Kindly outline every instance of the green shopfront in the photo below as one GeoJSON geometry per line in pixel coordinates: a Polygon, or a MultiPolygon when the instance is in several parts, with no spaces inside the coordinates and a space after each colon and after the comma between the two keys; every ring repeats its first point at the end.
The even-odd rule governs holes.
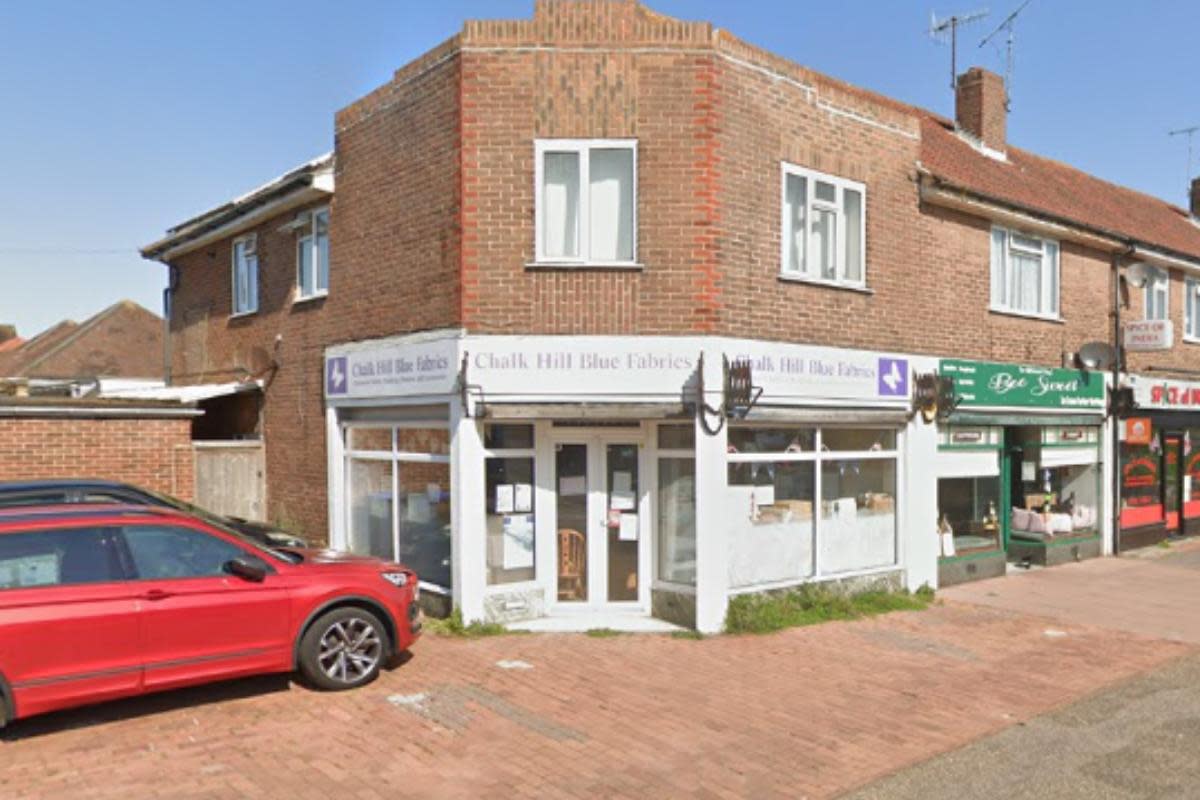
{"type": "Polygon", "coordinates": [[[936,467],[940,586],[1004,574],[1010,562],[1020,567],[1047,566],[1101,555],[1104,524],[1103,437],[1105,386],[1103,375],[1073,370],[947,359],[940,361],[939,373],[952,379],[956,406],[939,428],[936,467]]]}

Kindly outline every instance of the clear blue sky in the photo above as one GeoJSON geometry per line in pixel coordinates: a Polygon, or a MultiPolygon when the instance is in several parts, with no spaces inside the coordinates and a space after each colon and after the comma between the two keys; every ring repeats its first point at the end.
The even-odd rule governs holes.
{"type": "MultiPolygon", "coordinates": [[[[170,2],[163,0],[0,0],[0,322],[15,322],[26,337],[65,317],[80,319],[125,296],[159,312],[165,267],[140,260],[136,248],[159,237],[166,227],[225,200],[331,148],[333,111],[387,80],[394,69],[455,32],[466,18],[528,17],[533,0],[438,0],[434,2],[317,2],[313,0],[170,2]]],[[[1181,204],[1185,196],[1186,148],[1182,137],[1169,138],[1166,131],[1200,123],[1195,32],[1200,29],[1200,3],[1093,0],[1034,0],[1018,21],[1010,142],[1181,204]]],[[[820,71],[909,102],[952,114],[948,49],[925,36],[931,9],[942,15],[987,6],[987,2],[816,1],[649,0],[650,8],[679,17],[710,20],[737,35],[820,71]]],[[[990,18],[966,29],[960,39],[959,64],[1002,68],[1002,53],[976,45],[1020,0],[992,2],[990,18]]]]}

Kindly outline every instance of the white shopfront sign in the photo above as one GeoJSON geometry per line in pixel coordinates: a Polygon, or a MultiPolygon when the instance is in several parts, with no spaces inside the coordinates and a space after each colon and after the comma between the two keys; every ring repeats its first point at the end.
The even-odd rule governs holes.
{"type": "Polygon", "coordinates": [[[1159,351],[1172,349],[1174,343],[1173,330],[1173,323],[1169,320],[1155,320],[1128,321],[1124,325],[1124,334],[1123,341],[1125,349],[1131,351],[1159,351]]]}
{"type": "Polygon", "coordinates": [[[908,357],[870,352],[718,337],[518,336],[448,336],[440,338],[399,338],[329,348],[325,368],[325,392],[328,400],[447,395],[455,391],[462,368],[467,385],[490,399],[554,400],[560,399],[677,401],[695,390],[702,358],[705,364],[707,392],[720,392],[721,360],[749,359],[755,386],[763,389],[762,403],[815,403],[837,401],[876,406],[907,406],[911,393],[912,369],[908,357]]]}
{"type": "Polygon", "coordinates": [[[1129,385],[1133,388],[1135,401],[1137,408],[1163,410],[1200,410],[1200,383],[1171,380],[1133,375],[1128,378],[1129,385]]]}

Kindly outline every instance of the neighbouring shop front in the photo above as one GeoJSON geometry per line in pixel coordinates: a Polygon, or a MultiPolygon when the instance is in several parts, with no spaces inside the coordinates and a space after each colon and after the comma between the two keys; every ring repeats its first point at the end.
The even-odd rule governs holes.
{"type": "Polygon", "coordinates": [[[1127,380],[1133,391],[1134,408],[1130,415],[1120,421],[1121,483],[1120,532],[1122,550],[1152,545],[1169,537],[1200,533],[1200,383],[1132,375],[1127,380]]]}
{"type": "Polygon", "coordinates": [[[1104,377],[1096,373],[985,362],[943,359],[938,372],[953,381],[956,407],[939,427],[936,463],[940,586],[1004,574],[1007,563],[1045,566],[1101,555],[1104,526],[1103,434],[1105,391],[1104,377]]]}
{"type": "Polygon", "coordinates": [[[419,335],[330,347],[325,355],[331,538],[333,546],[404,561],[418,570],[426,595],[452,600],[466,618],[511,622],[546,616],[611,612],[648,615],[707,631],[719,629],[729,596],[819,580],[880,581],[912,588],[934,581],[935,548],[906,532],[930,529],[935,515],[928,492],[906,495],[907,475],[929,470],[935,428],[910,414],[913,373],[936,362],[895,355],[713,337],[616,337],[478,336],[446,333],[419,335]],[[749,364],[755,402],[729,409],[725,377],[732,364],[749,364]]]}

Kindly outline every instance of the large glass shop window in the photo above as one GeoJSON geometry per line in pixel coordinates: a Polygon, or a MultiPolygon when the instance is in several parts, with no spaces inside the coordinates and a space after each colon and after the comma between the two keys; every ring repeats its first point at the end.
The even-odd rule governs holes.
{"type": "Polygon", "coordinates": [[[1100,527],[1101,472],[1097,445],[1085,438],[1087,429],[1064,429],[1056,435],[1062,440],[1060,444],[1053,444],[1048,438],[1056,429],[1025,428],[1016,430],[1016,439],[1022,443],[1022,457],[1014,459],[1013,498],[1009,528],[1010,538],[1040,541],[1063,535],[1095,535],[1100,527]],[[1073,445],[1067,434],[1072,435],[1080,444],[1073,445]],[[1037,444],[1045,436],[1047,441],[1037,444]]]}
{"type": "Polygon", "coordinates": [[[525,424],[490,424],[485,426],[485,446],[488,450],[485,466],[486,500],[487,581],[490,586],[535,580],[535,492],[533,442],[533,426],[525,424]]]}
{"type": "Polygon", "coordinates": [[[347,548],[352,552],[398,561],[415,570],[422,582],[449,590],[451,586],[449,431],[442,428],[414,428],[390,426],[354,426],[347,429],[347,548]]]}
{"type": "Polygon", "coordinates": [[[1146,446],[1121,442],[1121,528],[1131,528],[1160,523],[1165,519],[1162,499],[1161,462],[1161,450],[1156,440],[1146,446]]]}
{"type": "Polygon", "coordinates": [[[730,581],[733,588],[800,580],[815,575],[833,575],[896,564],[896,501],[897,489],[896,432],[891,429],[732,426],[729,432],[728,479],[726,511],[730,545],[730,581]]]}
{"type": "Polygon", "coordinates": [[[696,570],[695,485],[694,430],[693,425],[660,425],[657,434],[658,455],[657,510],[658,576],[661,581],[695,586],[696,570]]]}
{"type": "Polygon", "coordinates": [[[1184,471],[1182,476],[1184,509],[1185,517],[1190,518],[1200,518],[1200,428],[1187,429],[1183,437],[1183,457],[1184,471]]]}
{"type": "Polygon", "coordinates": [[[997,474],[988,476],[940,478],[938,484],[939,533],[951,533],[953,540],[953,554],[958,555],[1001,548],[1000,528],[1001,490],[1001,479],[997,474]]]}

